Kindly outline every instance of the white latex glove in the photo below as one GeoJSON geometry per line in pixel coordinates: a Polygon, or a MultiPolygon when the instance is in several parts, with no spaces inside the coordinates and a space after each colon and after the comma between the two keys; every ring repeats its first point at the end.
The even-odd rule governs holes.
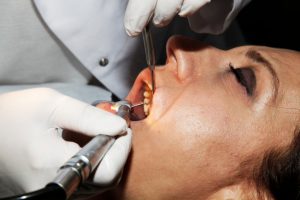
{"type": "Polygon", "coordinates": [[[8,93],[0,95],[0,178],[1,186],[10,187],[8,190],[18,193],[33,191],[42,188],[54,178],[59,167],[81,149],[75,142],[68,142],[62,139],[62,129],[67,129],[90,136],[99,134],[112,135],[110,136],[120,135],[105,157],[92,180],[97,184],[110,184],[120,173],[125,163],[131,147],[131,131],[130,128],[126,135],[127,127],[125,120],[115,115],[92,106],[59,93],[51,89],[39,88],[8,93]]]}
{"type": "Polygon", "coordinates": [[[193,14],[197,11],[203,6],[212,0],[129,0],[126,11],[124,20],[126,32],[127,32],[129,36],[136,36],[141,33],[145,26],[148,24],[153,16],[153,22],[156,26],[161,27],[167,25],[173,19],[175,15],[179,14],[180,16],[185,17],[189,16],[193,14]]]}

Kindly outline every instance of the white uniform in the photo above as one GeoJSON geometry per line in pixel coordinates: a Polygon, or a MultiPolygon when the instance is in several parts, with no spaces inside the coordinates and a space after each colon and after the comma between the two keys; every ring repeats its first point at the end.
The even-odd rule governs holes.
{"type": "MultiPolygon", "coordinates": [[[[139,71],[146,67],[144,51],[141,37],[131,38],[126,35],[123,24],[123,19],[127,0],[51,0],[47,1],[36,0],[34,4],[31,0],[1,0],[0,8],[0,92],[16,89],[33,86],[28,84],[45,84],[61,91],[68,95],[74,96],[82,100],[87,100],[83,95],[91,94],[90,99],[101,98],[106,98],[109,93],[87,85],[93,76],[97,79],[111,91],[121,98],[125,97],[139,71]]],[[[199,32],[218,33],[225,29],[239,11],[249,0],[244,1],[238,0],[214,0],[189,20],[192,28],[199,32]]],[[[164,54],[166,40],[172,33],[188,33],[188,24],[185,20],[177,18],[169,27],[161,29],[153,29],[157,52],[157,57],[164,54]]],[[[217,41],[232,40],[225,36],[217,41]]],[[[213,36],[201,36],[208,40],[213,36]]]]}

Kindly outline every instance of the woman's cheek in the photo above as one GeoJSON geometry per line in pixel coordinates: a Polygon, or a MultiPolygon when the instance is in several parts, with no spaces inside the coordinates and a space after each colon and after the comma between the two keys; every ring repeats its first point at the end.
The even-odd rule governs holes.
{"type": "Polygon", "coordinates": [[[187,100],[183,100],[177,103],[168,114],[165,118],[170,120],[166,123],[176,130],[185,137],[191,136],[204,137],[212,137],[226,129],[226,125],[228,125],[230,117],[230,112],[226,112],[226,109],[223,104],[218,104],[218,103],[202,97],[198,97],[191,98],[191,97],[187,100]]]}
{"type": "Polygon", "coordinates": [[[173,110],[174,101],[176,98],[176,91],[169,88],[163,87],[165,88],[160,88],[156,89],[155,93],[153,97],[152,102],[150,113],[150,114],[147,120],[151,122],[150,123],[158,122],[165,118],[166,114],[171,111],[172,108],[173,110]]]}

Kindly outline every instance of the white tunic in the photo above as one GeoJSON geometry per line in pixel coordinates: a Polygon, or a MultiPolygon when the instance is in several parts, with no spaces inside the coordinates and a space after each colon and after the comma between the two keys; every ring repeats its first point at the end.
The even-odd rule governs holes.
{"type": "MultiPolygon", "coordinates": [[[[144,50],[141,37],[131,38],[126,35],[123,25],[123,21],[127,0],[37,0],[33,2],[29,0],[0,0],[0,84],[6,88],[0,87],[0,92],[9,90],[7,85],[39,84],[48,83],[68,83],[72,91],[72,84],[85,88],[93,76],[97,79],[111,91],[121,98],[126,96],[138,72],[146,66],[144,50]],[[108,64],[104,66],[99,65],[99,61],[104,58],[108,60],[108,64]]],[[[215,0],[192,18],[189,19],[192,28],[200,32],[221,32],[229,23],[245,3],[249,1],[234,0],[215,0]]],[[[164,54],[165,48],[165,42],[172,33],[187,33],[189,24],[182,19],[178,21],[163,29],[154,29],[154,39],[157,50],[157,57],[164,54]]]]}

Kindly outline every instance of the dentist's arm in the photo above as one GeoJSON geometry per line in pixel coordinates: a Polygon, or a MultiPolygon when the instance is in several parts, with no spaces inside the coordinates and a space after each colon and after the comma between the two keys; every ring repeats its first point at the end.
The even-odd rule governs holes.
{"type": "Polygon", "coordinates": [[[125,15],[125,20],[124,20],[126,32],[131,36],[138,36],[151,19],[153,16],[153,23],[159,27],[167,25],[177,14],[183,17],[188,17],[193,30],[200,33],[211,33],[216,34],[224,31],[242,8],[252,0],[142,0],[129,0],[125,15]]]}
{"type": "Polygon", "coordinates": [[[126,124],[125,120],[117,116],[59,93],[51,89],[39,88],[0,94],[0,125],[1,129],[0,134],[0,182],[11,191],[17,194],[31,191],[42,188],[54,178],[59,167],[80,150],[79,144],[63,140],[61,136],[63,128],[69,130],[91,137],[100,134],[115,136],[120,135],[105,157],[103,161],[97,170],[92,180],[97,184],[110,184],[120,173],[125,163],[131,147],[131,133],[126,124]]]}

